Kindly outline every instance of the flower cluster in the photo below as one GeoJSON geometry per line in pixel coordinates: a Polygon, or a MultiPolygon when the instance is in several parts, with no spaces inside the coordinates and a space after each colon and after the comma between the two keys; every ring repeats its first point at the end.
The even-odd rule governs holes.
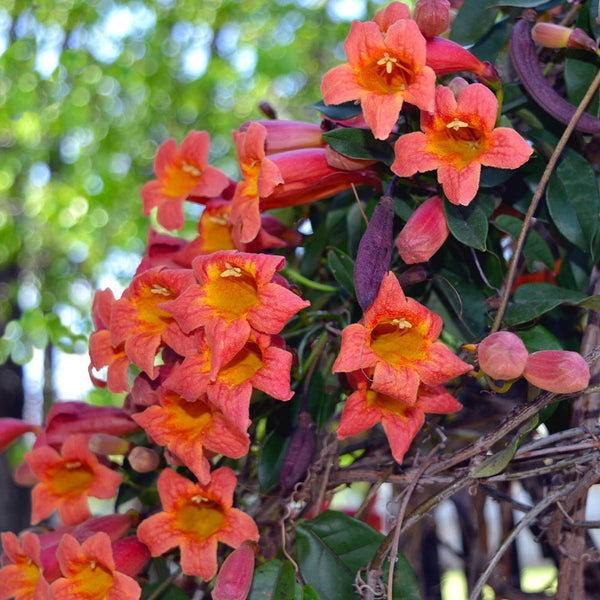
{"type": "MultiPolygon", "coordinates": [[[[446,212],[473,201],[479,190],[481,167],[519,168],[533,151],[516,130],[498,126],[497,72],[459,45],[440,36],[449,26],[448,0],[419,0],[413,18],[407,5],[394,1],[367,22],[353,21],[345,46],[348,62],[333,68],[323,76],[324,119],[321,124],[273,120],[244,122],[231,138],[239,164],[239,182],[208,163],[210,139],[207,131],[191,131],[180,144],[169,138],[159,147],[154,165],[155,179],[141,187],[142,211],[157,224],[149,229],[147,249],[130,283],[118,298],[109,288],[96,293],[92,309],[94,328],[89,340],[90,376],[95,385],[124,396],[122,406],[93,406],[76,401],[54,404],[42,426],[0,418],[0,450],[25,433],[35,434],[37,440],[15,472],[15,480],[32,486],[32,531],[2,534],[3,556],[0,571],[0,599],[39,600],[85,599],[136,600],[149,570],[142,571],[151,558],[168,553],[186,576],[202,578],[216,598],[245,598],[249,592],[260,523],[249,502],[236,501],[236,489],[256,501],[263,489],[238,486],[238,475],[257,471],[252,460],[265,449],[286,406],[292,441],[281,444],[273,461],[282,493],[292,490],[314,458],[317,429],[336,431],[339,441],[381,424],[387,439],[385,458],[398,469],[429,413],[446,414],[462,409],[450,386],[473,368],[450,348],[458,340],[442,337],[443,318],[404,292],[411,266],[429,261],[451,235],[446,212]],[[353,277],[343,272],[353,260],[343,253],[343,268],[320,259],[328,239],[309,258],[320,267],[310,277],[291,271],[312,302],[318,325],[304,318],[311,302],[284,277],[287,258],[298,265],[305,258],[300,224],[312,224],[308,205],[337,196],[381,197],[385,182],[388,188],[374,209],[366,233],[345,249],[356,254],[353,277]],[[93,516],[89,498],[113,500],[126,488],[143,490],[133,513],[93,516]],[[425,188],[409,198],[416,207],[394,240],[395,200],[404,197],[408,177],[412,188],[425,188]],[[322,377],[312,408],[308,406],[313,376],[320,364],[340,377],[336,395],[322,377]],[[189,203],[203,205],[194,239],[177,235],[188,219],[189,203]],[[362,116],[337,121],[326,109],[345,102],[359,103],[362,116]],[[334,134],[360,131],[363,146],[336,144],[334,134]],[[219,541],[233,549],[214,585],[210,582],[219,571],[219,541]],[[436,78],[459,72],[471,72],[472,84],[458,78],[438,85],[436,78]],[[346,292],[318,280],[328,267],[346,292]],[[421,185],[415,174],[437,170],[437,182],[421,185]],[[345,403],[326,412],[328,394],[345,403]],[[285,223],[268,211],[287,208],[285,223]],[[320,309],[335,295],[335,309],[320,309]]],[[[528,352],[518,336],[502,331],[478,343],[478,364],[493,379],[512,380],[522,376],[543,389],[561,393],[579,391],[589,383],[589,368],[579,353],[528,352]]]]}

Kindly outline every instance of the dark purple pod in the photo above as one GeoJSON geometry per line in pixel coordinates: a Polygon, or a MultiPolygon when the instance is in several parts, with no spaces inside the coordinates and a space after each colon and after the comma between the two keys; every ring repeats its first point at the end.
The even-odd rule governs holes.
{"type": "Polygon", "coordinates": [[[365,232],[360,242],[354,268],[353,277],[357,300],[363,311],[372,304],[376,297],[382,281],[390,266],[393,244],[393,233],[394,203],[392,198],[388,196],[383,196],[377,205],[365,232]]]}
{"type": "Polygon", "coordinates": [[[299,416],[298,426],[294,431],[280,471],[279,482],[282,488],[286,490],[293,488],[295,484],[301,480],[312,461],[316,450],[316,437],[315,426],[307,412],[301,412],[299,416]]]}

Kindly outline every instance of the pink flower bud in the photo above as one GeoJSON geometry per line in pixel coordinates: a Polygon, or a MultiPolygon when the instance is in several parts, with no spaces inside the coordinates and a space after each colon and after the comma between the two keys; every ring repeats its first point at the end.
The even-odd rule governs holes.
{"type": "Polygon", "coordinates": [[[93,434],[88,441],[88,446],[90,450],[96,454],[103,455],[122,455],[126,454],[129,448],[129,442],[122,438],[108,434],[100,433],[98,434],[93,434]]]}
{"type": "Polygon", "coordinates": [[[121,539],[112,544],[113,556],[116,570],[131,577],[135,577],[148,561],[150,557],[149,549],[134,535],[121,539]]]}
{"type": "Polygon", "coordinates": [[[132,449],[128,456],[128,459],[132,468],[139,473],[145,473],[157,469],[160,463],[160,456],[154,449],[139,446],[132,449]]]}
{"type": "Polygon", "coordinates": [[[580,391],[588,387],[590,376],[589,366],[583,357],[578,352],[556,350],[534,352],[528,357],[523,376],[532,384],[544,390],[556,393],[571,393],[580,391]]]}
{"type": "Polygon", "coordinates": [[[7,418],[0,418],[0,451],[2,451],[22,435],[27,432],[33,432],[37,434],[41,428],[40,426],[25,422],[19,419],[6,417],[7,418]]]}
{"type": "Polygon", "coordinates": [[[251,586],[253,576],[255,555],[254,544],[250,542],[244,542],[240,547],[235,550],[226,558],[221,567],[217,576],[215,586],[212,592],[212,596],[213,600],[246,600],[251,586]]]}
{"type": "Polygon", "coordinates": [[[540,22],[535,24],[531,32],[532,39],[538,44],[550,48],[570,48],[590,50],[596,52],[596,43],[580,28],[572,29],[564,26],[551,23],[540,22]]]}
{"type": "MultiPolygon", "coordinates": [[[[316,148],[325,146],[325,142],[322,138],[323,131],[319,125],[306,122],[278,120],[270,120],[266,121],[258,121],[267,131],[264,146],[266,155],[305,148],[316,148]]],[[[243,123],[240,127],[240,132],[247,132],[252,121],[248,121],[243,123]]]]}
{"type": "Polygon", "coordinates": [[[443,198],[435,195],[427,200],[417,208],[400,233],[396,241],[396,247],[403,261],[408,264],[420,263],[429,260],[442,245],[448,236],[449,232],[443,209],[443,198]]]}
{"type": "Polygon", "coordinates": [[[507,331],[499,331],[488,336],[478,344],[477,349],[479,364],[484,373],[497,380],[510,380],[518,378],[522,375],[526,365],[528,357],[528,352],[523,342],[517,335],[507,331]]]}
{"type": "Polygon", "coordinates": [[[414,11],[413,16],[418,25],[420,30],[424,37],[429,38],[442,34],[448,29],[450,16],[450,4],[449,0],[417,0],[414,11]]]}
{"type": "Polygon", "coordinates": [[[12,474],[12,478],[15,484],[19,486],[28,487],[35,485],[39,481],[32,471],[28,463],[24,462],[21,462],[14,467],[12,474]]]}

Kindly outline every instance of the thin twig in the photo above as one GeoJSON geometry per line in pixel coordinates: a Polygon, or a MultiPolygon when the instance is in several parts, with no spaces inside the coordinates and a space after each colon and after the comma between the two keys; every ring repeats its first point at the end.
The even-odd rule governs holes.
{"type": "Polygon", "coordinates": [[[524,246],[526,237],[530,227],[533,217],[546,186],[560,156],[578,121],[591,99],[600,84],[600,70],[591,84],[566,128],[550,158],[538,185],[524,219],[522,227],[518,237],[504,285],[503,291],[497,313],[491,329],[491,334],[499,330],[506,310],[514,279],[518,262],[524,246]]]}
{"type": "Polygon", "coordinates": [[[503,541],[498,549],[491,558],[487,566],[478,579],[469,597],[469,600],[478,600],[482,591],[484,585],[496,567],[500,559],[513,542],[518,534],[526,528],[532,522],[536,519],[537,515],[547,508],[551,504],[560,498],[571,492],[575,486],[575,481],[546,496],[542,501],[537,504],[524,516],[503,541]]]}

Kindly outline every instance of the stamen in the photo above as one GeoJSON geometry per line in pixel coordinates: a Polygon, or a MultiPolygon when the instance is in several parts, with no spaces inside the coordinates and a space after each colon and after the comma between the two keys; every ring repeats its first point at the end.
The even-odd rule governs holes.
{"type": "Polygon", "coordinates": [[[158,284],[154,283],[150,291],[151,293],[156,294],[162,295],[168,297],[171,295],[171,292],[166,288],[158,284]]]}
{"type": "Polygon", "coordinates": [[[219,225],[223,225],[223,226],[228,224],[228,220],[226,217],[220,216],[209,216],[208,215],[207,220],[213,223],[215,223],[219,225]]]}
{"type": "Polygon", "coordinates": [[[211,501],[207,498],[203,496],[197,494],[197,495],[192,496],[190,500],[192,502],[196,504],[200,504],[211,501]]]}
{"type": "Polygon", "coordinates": [[[412,328],[412,324],[407,320],[403,317],[399,319],[394,319],[390,322],[394,325],[397,325],[399,329],[408,329],[412,328]]]}
{"type": "Polygon", "coordinates": [[[234,266],[228,263],[225,263],[226,269],[220,275],[220,277],[242,277],[242,270],[240,267],[234,266]]]}
{"type": "Polygon", "coordinates": [[[451,128],[457,131],[461,128],[465,127],[469,127],[469,124],[465,122],[460,120],[456,117],[455,117],[452,122],[446,124],[446,128],[451,128]]]}
{"type": "Polygon", "coordinates": [[[69,470],[73,470],[78,468],[82,466],[82,463],[79,461],[72,461],[74,462],[69,462],[65,463],[65,467],[69,470]]]}
{"type": "Polygon", "coordinates": [[[95,570],[96,566],[96,561],[92,560],[91,562],[90,560],[90,566],[92,571],[95,570]]]}
{"type": "Polygon", "coordinates": [[[385,65],[385,67],[387,74],[391,74],[394,66],[397,62],[397,58],[390,56],[388,52],[384,52],[384,56],[377,61],[377,65],[385,65]]]}
{"type": "Polygon", "coordinates": [[[196,166],[189,163],[183,160],[181,169],[185,172],[195,177],[201,177],[203,172],[199,170],[196,166]]]}

